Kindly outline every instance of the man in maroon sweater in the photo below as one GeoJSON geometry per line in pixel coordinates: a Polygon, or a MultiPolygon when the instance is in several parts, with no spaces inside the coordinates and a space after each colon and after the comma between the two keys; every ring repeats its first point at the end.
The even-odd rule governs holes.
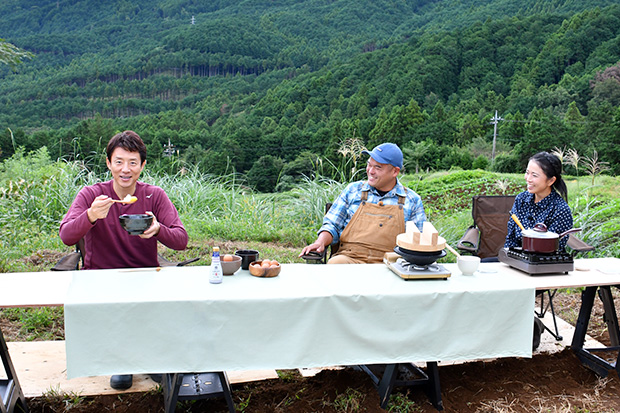
{"type": "MultiPolygon", "coordinates": [[[[188,235],[179,218],[177,210],[161,188],[137,181],[146,163],[146,148],[141,138],[134,131],[126,131],[113,136],[107,146],[107,166],[112,175],[113,180],[84,187],[78,194],[60,225],[60,237],[66,245],[74,245],[84,237],[85,245],[84,269],[158,267],[157,246],[158,241],[172,249],[179,250],[185,249],[188,241],[188,235]],[[123,214],[144,214],[154,215],[152,225],[140,236],[131,235],[121,227],[118,217],[123,214]],[[123,200],[128,195],[136,197],[137,201],[131,204],[118,203],[113,200],[123,200]]],[[[113,388],[124,389],[132,386],[132,375],[114,375],[109,382],[113,388]]]]}

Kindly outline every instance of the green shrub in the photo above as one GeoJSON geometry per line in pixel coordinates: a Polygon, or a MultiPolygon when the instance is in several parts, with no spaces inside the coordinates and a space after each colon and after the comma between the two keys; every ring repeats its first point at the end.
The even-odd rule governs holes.
{"type": "Polygon", "coordinates": [[[489,164],[489,161],[487,157],[483,155],[479,155],[473,162],[472,164],[472,168],[475,169],[486,170],[489,164]]]}

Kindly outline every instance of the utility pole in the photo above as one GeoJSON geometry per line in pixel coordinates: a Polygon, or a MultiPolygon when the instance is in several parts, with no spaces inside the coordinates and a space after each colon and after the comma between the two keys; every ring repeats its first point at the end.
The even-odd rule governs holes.
{"type": "Polygon", "coordinates": [[[168,144],[165,144],[164,147],[163,155],[167,157],[170,157],[174,155],[175,149],[174,145],[172,144],[171,143],[170,138],[168,141],[168,144]]]}
{"type": "Polygon", "coordinates": [[[494,161],[496,149],[497,132],[497,128],[498,122],[504,120],[503,118],[499,117],[498,116],[497,110],[495,111],[495,115],[492,119],[491,117],[491,122],[494,126],[493,140],[492,151],[492,164],[494,161]]]}
{"type": "Polygon", "coordinates": [[[191,21],[191,25],[195,25],[195,18],[196,17],[192,16],[191,21]]]}

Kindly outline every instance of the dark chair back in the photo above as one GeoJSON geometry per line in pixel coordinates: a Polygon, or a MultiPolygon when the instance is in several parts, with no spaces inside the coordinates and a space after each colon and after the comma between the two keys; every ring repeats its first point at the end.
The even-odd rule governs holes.
{"type": "Polygon", "coordinates": [[[504,246],[507,233],[507,225],[510,218],[510,212],[514,203],[515,195],[489,196],[478,195],[473,197],[472,202],[472,212],[474,233],[478,235],[479,239],[467,239],[465,244],[471,244],[471,248],[466,249],[482,259],[492,257],[497,257],[500,249],[504,246]]]}
{"type": "Polygon", "coordinates": [[[507,224],[510,217],[510,212],[514,203],[515,195],[503,196],[473,196],[472,215],[475,224],[480,230],[480,243],[477,255],[481,258],[493,257],[497,257],[500,249],[504,246],[507,233],[507,224]]]}

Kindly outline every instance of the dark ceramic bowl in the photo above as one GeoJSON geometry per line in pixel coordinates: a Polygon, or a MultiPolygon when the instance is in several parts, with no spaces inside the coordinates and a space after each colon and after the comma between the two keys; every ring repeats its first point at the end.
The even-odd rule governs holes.
{"type": "Polygon", "coordinates": [[[249,268],[250,263],[257,261],[259,256],[259,252],[255,250],[237,250],[234,255],[240,256],[242,259],[241,264],[241,268],[244,270],[248,270],[249,268]]]}
{"type": "Polygon", "coordinates": [[[433,263],[437,260],[443,257],[447,254],[445,250],[434,251],[430,252],[424,252],[414,251],[402,248],[396,246],[393,251],[401,256],[407,261],[411,264],[419,266],[425,266],[429,265],[433,263]]]}
{"type": "Polygon", "coordinates": [[[119,216],[119,220],[122,227],[124,229],[131,235],[139,235],[144,233],[151,225],[153,221],[153,216],[146,214],[124,214],[119,216]]]}

